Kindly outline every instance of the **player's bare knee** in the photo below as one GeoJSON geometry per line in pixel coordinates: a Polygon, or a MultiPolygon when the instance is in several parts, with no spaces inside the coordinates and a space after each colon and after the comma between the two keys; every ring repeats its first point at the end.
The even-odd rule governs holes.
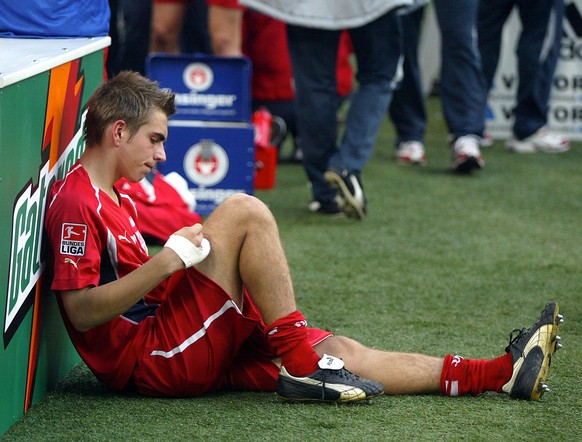
{"type": "Polygon", "coordinates": [[[239,219],[246,221],[252,221],[253,224],[264,222],[270,223],[274,223],[274,217],[266,205],[260,200],[254,196],[242,193],[237,193],[226,199],[221,205],[225,206],[224,209],[236,214],[239,219]]]}

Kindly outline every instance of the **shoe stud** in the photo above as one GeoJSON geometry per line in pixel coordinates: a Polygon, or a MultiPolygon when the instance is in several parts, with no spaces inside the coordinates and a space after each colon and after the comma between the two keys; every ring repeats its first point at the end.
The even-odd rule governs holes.
{"type": "Polygon", "coordinates": [[[559,349],[563,347],[562,343],[561,342],[561,337],[558,335],[556,335],[554,339],[555,345],[555,347],[554,352],[559,349]]]}
{"type": "Polygon", "coordinates": [[[542,393],[543,392],[551,392],[551,390],[548,386],[548,385],[542,383],[541,386],[542,393]]]}
{"type": "Polygon", "coordinates": [[[564,322],[564,318],[563,315],[559,314],[558,314],[557,318],[558,320],[558,324],[562,324],[564,322]]]}

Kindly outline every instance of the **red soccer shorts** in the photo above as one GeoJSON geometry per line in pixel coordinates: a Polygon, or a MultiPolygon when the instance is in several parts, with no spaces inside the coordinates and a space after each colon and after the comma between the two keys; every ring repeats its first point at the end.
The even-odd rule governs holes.
{"type": "MultiPolygon", "coordinates": [[[[139,356],[133,375],[133,383],[140,393],[155,396],[197,396],[213,390],[226,389],[265,391],[275,391],[279,367],[274,361],[275,356],[264,335],[264,324],[258,311],[245,291],[242,313],[223,289],[203,274],[192,268],[172,276],[166,289],[166,297],[155,316],[145,320],[139,325],[148,327],[144,346],[139,356]]],[[[310,344],[315,345],[333,334],[323,330],[311,328],[309,332],[310,344]]]]}

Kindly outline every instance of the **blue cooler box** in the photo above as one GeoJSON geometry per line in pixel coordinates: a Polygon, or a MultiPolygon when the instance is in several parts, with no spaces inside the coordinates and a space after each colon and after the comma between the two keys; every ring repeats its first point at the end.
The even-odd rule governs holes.
{"type": "Polygon", "coordinates": [[[254,148],[254,129],[252,125],[243,123],[212,123],[175,120],[170,121],[168,139],[165,144],[167,160],[157,166],[161,173],[177,172],[186,179],[196,201],[196,212],[207,216],[225,199],[232,194],[241,192],[253,195],[254,185],[255,153],[254,148]]]}
{"type": "Polygon", "coordinates": [[[200,54],[185,54],[181,55],[159,54],[153,54],[148,57],[147,64],[147,74],[149,78],[158,81],[161,87],[169,89],[176,94],[176,102],[177,112],[171,119],[229,122],[251,122],[251,76],[252,70],[250,61],[245,57],[222,57],[200,54]]]}

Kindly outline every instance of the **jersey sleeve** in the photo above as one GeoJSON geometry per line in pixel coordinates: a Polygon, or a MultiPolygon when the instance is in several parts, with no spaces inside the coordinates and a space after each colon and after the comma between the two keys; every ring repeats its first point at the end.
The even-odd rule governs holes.
{"type": "Polygon", "coordinates": [[[52,201],[47,210],[45,227],[46,225],[48,244],[51,250],[53,275],[51,289],[55,291],[68,290],[74,290],[86,287],[99,285],[100,277],[101,257],[104,250],[106,250],[107,230],[100,220],[95,203],[91,197],[87,195],[83,196],[72,192],[60,192],[52,201]]]}

